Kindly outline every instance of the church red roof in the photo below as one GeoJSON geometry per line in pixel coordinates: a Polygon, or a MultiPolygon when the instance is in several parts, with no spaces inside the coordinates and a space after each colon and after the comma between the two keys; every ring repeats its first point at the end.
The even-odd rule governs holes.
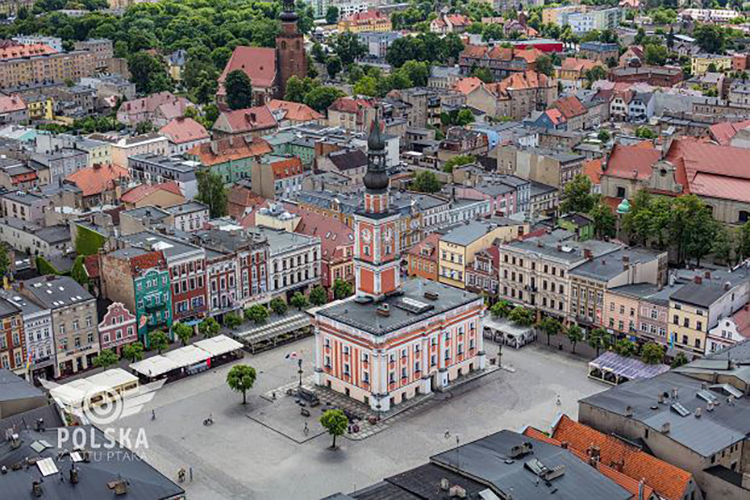
{"type": "Polygon", "coordinates": [[[238,46],[234,50],[219,79],[220,87],[219,93],[224,95],[223,83],[227,76],[231,71],[238,70],[244,71],[251,80],[253,87],[269,88],[274,86],[276,79],[276,50],[273,48],[238,46]]]}

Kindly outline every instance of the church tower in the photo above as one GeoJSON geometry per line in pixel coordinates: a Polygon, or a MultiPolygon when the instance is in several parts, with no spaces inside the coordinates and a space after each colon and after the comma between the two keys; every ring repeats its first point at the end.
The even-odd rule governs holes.
{"type": "Polygon", "coordinates": [[[379,299],[399,289],[400,285],[400,275],[399,271],[400,259],[398,214],[389,208],[389,182],[385,162],[386,158],[385,141],[377,116],[372,123],[368,141],[368,169],[363,181],[366,189],[364,196],[364,208],[354,215],[355,227],[355,272],[357,296],[379,299]]]}
{"type": "Polygon", "coordinates": [[[304,44],[304,36],[298,32],[297,24],[298,16],[295,11],[294,0],[283,0],[283,11],[280,16],[281,22],[281,32],[276,38],[277,62],[278,70],[279,96],[282,100],[285,94],[286,84],[290,77],[295,76],[302,78],[307,77],[307,61],[304,44]]]}

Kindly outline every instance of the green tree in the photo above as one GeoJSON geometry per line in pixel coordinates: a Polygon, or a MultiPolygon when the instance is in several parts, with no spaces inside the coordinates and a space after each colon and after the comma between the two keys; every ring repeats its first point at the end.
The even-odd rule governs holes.
{"type": "Polygon", "coordinates": [[[584,336],[583,337],[583,332],[580,327],[576,324],[572,324],[567,328],[565,333],[568,339],[572,344],[572,352],[575,353],[577,343],[583,340],[584,336]]]}
{"type": "Polygon", "coordinates": [[[331,79],[335,79],[337,74],[341,72],[342,68],[342,60],[338,57],[332,57],[328,59],[326,67],[328,75],[331,79]]]}
{"type": "Polygon", "coordinates": [[[171,90],[173,86],[166,69],[164,62],[160,59],[151,55],[146,52],[138,52],[131,55],[128,59],[128,69],[131,74],[131,81],[136,85],[136,89],[138,93],[148,94],[171,90]]]}
{"type": "Polygon", "coordinates": [[[589,346],[596,350],[596,356],[598,357],[600,353],[600,350],[605,348],[609,345],[609,341],[610,337],[606,330],[602,328],[597,328],[588,333],[587,342],[589,346]]]}
{"type": "Polygon", "coordinates": [[[342,91],[334,87],[328,86],[319,86],[314,88],[305,95],[304,104],[321,113],[326,112],[333,102],[345,95],[342,91]]]}
{"type": "Polygon", "coordinates": [[[358,59],[367,54],[367,48],[360,40],[357,34],[347,31],[336,36],[333,41],[332,46],[337,55],[339,56],[343,65],[348,66],[358,59]]]}
{"type": "Polygon", "coordinates": [[[588,176],[581,174],[577,174],[574,179],[565,185],[563,193],[563,201],[560,206],[561,213],[577,213],[575,212],[585,213],[589,212],[594,206],[595,199],[591,192],[592,186],[591,180],[588,176]]]}
{"type": "Polygon", "coordinates": [[[521,326],[531,326],[533,323],[533,312],[530,310],[522,307],[518,306],[512,309],[508,315],[508,319],[513,322],[521,326]]]}
{"type": "Polygon", "coordinates": [[[474,156],[468,155],[457,155],[448,159],[443,166],[443,171],[448,173],[452,173],[455,167],[457,167],[475,162],[476,160],[474,156]]]}
{"type": "Polygon", "coordinates": [[[734,247],[735,238],[734,237],[735,234],[733,230],[722,224],[717,224],[716,233],[712,244],[711,251],[716,259],[726,264],[731,264],[734,247]]]}
{"type": "Polygon", "coordinates": [[[656,45],[650,44],[645,47],[645,60],[646,64],[662,66],[666,63],[668,56],[668,51],[666,47],[661,45],[656,45]]]}
{"type": "Polygon", "coordinates": [[[155,130],[154,124],[150,121],[141,121],[136,124],[136,134],[147,134],[155,130]]]}
{"type": "Polygon", "coordinates": [[[746,222],[739,228],[738,235],[737,253],[740,259],[747,259],[750,255],[750,221],[746,222]]]}
{"type": "Polygon", "coordinates": [[[275,314],[280,315],[284,315],[287,311],[288,307],[286,302],[278,297],[271,300],[270,304],[270,308],[275,314]]]}
{"type": "Polygon", "coordinates": [[[726,48],[727,36],[725,31],[721,26],[713,24],[699,24],[693,31],[692,35],[696,42],[703,52],[714,54],[722,54],[726,48]]]}
{"type": "Polygon", "coordinates": [[[364,76],[358,80],[353,89],[354,94],[358,95],[362,95],[372,97],[376,96],[378,93],[378,81],[375,77],[369,76],[364,76]]]}
{"type": "Polygon", "coordinates": [[[648,342],[642,347],[641,352],[641,357],[643,361],[647,364],[659,364],[663,362],[665,356],[665,352],[664,347],[653,342],[648,342]]]}
{"type": "Polygon", "coordinates": [[[585,78],[587,81],[589,88],[597,81],[606,79],[607,73],[605,69],[601,66],[598,65],[588,70],[584,74],[585,78]]]}
{"type": "Polygon", "coordinates": [[[313,89],[319,86],[317,82],[310,78],[300,78],[295,75],[289,78],[287,82],[285,95],[284,99],[288,101],[303,103],[308,93],[313,89]]]}
{"type": "Polygon", "coordinates": [[[505,318],[509,315],[513,307],[509,301],[505,300],[500,300],[491,307],[490,311],[493,317],[505,318]]]}
{"type": "Polygon", "coordinates": [[[204,338],[208,338],[213,337],[218,334],[220,330],[220,326],[218,322],[212,317],[208,317],[201,321],[198,326],[198,330],[204,338]]]}
{"type": "Polygon", "coordinates": [[[320,423],[328,432],[332,436],[333,440],[331,447],[331,449],[336,449],[336,440],[337,436],[342,436],[346,432],[349,423],[348,419],[342,410],[336,409],[331,410],[326,410],[320,418],[320,423]]]}
{"type": "Polygon", "coordinates": [[[627,339],[621,339],[612,346],[612,350],[617,354],[623,357],[629,357],[637,353],[637,344],[627,339]]]}
{"type": "Polygon", "coordinates": [[[328,299],[328,296],[325,290],[322,286],[319,285],[314,287],[310,293],[310,302],[315,306],[321,306],[327,303],[328,299]]]}
{"type": "Polygon", "coordinates": [[[244,311],[245,316],[248,320],[253,322],[258,325],[265,323],[269,315],[268,309],[262,305],[258,304],[254,304],[244,311]]]}
{"type": "Polygon", "coordinates": [[[186,346],[193,335],[193,328],[183,323],[178,322],[173,325],[172,330],[174,335],[182,342],[183,346],[186,346]]]}
{"type": "Polygon", "coordinates": [[[220,175],[208,169],[199,169],[195,172],[198,183],[198,193],[195,199],[207,205],[210,210],[210,216],[213,218],[222,217],[227,214],[227,192],[223,181],[220,175]]]}
{"type": "Polygon", "coordinates": [[[163,331],[155,330],[148,333],[149,345],[151,349],[156,349],[159,355],[163,350],[169,347],[169,338],[163,331]]]}
{"type": "Polygon", "coordinates": [[[415,61],[408,61],[397,71],[406,75],[413,86],[422,87],[427,85],[430,72],[430,67],[428,63],[415,61]]]}
{"type": "Polygon", "coordinates": [[[224,325],[233,330],[234,330],[243,323],[243,319],[240,315],[232,313],[227,313],[224,319],[224,325]]]}
{"type": "Polygon", "coordinates": [[[295,292],[290,300],[290,305],[297,308],[300,311],[308,306],[308,300],[306,296],[300,292],[295,292]]]}
{"type": "Polygon", "coordinates": [[[327,9],[325,19],[328,24],[334,24],[338,22],[339,18],[339,8],[334,5],[330,5],[327,9]]]}
{"type": "Polygon", "coordinates": [[[326,63],[328,57],[326,52],[322,45],[319,42],[315,41],[311,50],[311,54],[315,62],[322,64],[326,63]]]}
{"type": "Polygon", "coordinates": [[[341,279],[337,279],[334,281],[333,290],[335,300],[340,300],[345,298],[351,296],[353,292],[353,288],[351,284],[347,281],[341,279]]]}
{"type": "Polygon", "coordinates": [[[651,140],[655,139],[658,137],[657,133],[647,126],[639,126],[635,132],[636,137],[651,140]]]}
{"type": "Polygon", "coordinates": [[[605,130],[601,130],[598,134],[597,136],[598,140],[602,142],[603,143],[607,143],[611,138],[611,136],[609,132],[605,130]]]}
{"type": "Polygon", "coordinates": [[[713,218],[712,214],[701,202],[701,206],[688,221],[688,231],[690,234],[686,248],[688,256],[696,259],[696,266],[700,267],[702,258],[710,253],[716,240],[716,236],[719,225],[713,218]]]}
{"type": "Polygon", "coordinates": [[[599,239],[604,240],[615,237],[617,228],[616,225],[616,218],[609,205],[606,204],[601,197],[598,197],[594,206],[590,211],[588,215],[592,218],[593,222],[595,236],[599,239]]]}
{"type": "Polygon", "coordinates": [[[412,189],[419,192],[430,193],[435,193],[441,190],[442,186],[433,172],[427,171],[426,170],[418,173],[412,182],[412,189]]]}
{"type": "Polygon", "coordinates": [[[86,286],[89,282],[89,278],[84,265],[85,256],[79,255],[75,260],[70,273],[71,277],[82,286],[86,286]]]}
{"type": "Polygon", "coordinates": [[[226,77],[224,84],[226,95],[226,101],[229,108],[233,110],[243,109],[252,107],[253,103],[253,92],[251,79],[243,70],[232,70],[226,77]]]}
{"type": "Polygon", "coordinates": [[[688,360],[686,356],[683,352],[678,352],[674,358],[673,359],[671,366],[671,368],[677,368],[684,365],[688,363],[688,360]]]}
{"type": "Polygon", "coordinates": [[[0,276],[9,276],[11,271],[11,260],[9,254],[8,249],[6,245],[0,242],[0,276]]]}
{"type": "Polygon", "coordinates": [[[105,370],[114,365],[118,363],[118,358],[115,352],[110,349],[103,349],[94,359],[94,366],[105,369],[105,370]]]}
{"type": "Polygon", "coordinates": [[[143,359],[143,353],[144,349],[143,345],[139,340],[130,344],[124,345],[122,353],[123,357],[129,360],[134,363],[143,359]]]}
{"type": "Polygon", "coordinates": [[[546,317],[536,324],[538,329],[545,333],[547,336],[547,345],[549,346],[551,341],[551,337],[556,335],[562,332],[563,328],[562,324],[556,319],[551,317],[546,317]]]}
{"type": "Polygon", "coordinates": [[[471,72],[471,76],[478,78],[485,83],[493,83],[494,79],[493,75],[490,69],[485,67],[474,67],[471,72]]]}
{"type": "Polygon", "coordinates": [[[243,399],[242,404],[245,405],[247,403],[246,394],[253,386],[256,380],[256,371],[252,366],[239,364],[232,367],[227,374],[226,383],[232,391],[242,393],[243,399]]]}
{"type": "Polygon", "coordinates": [[[555,72],[555,68],[550,56],[544,55],[537,58],[536,67],[536,72],[544,74],[549,77],[553,77],[555,72]]]}
{"type": "Polygon", "coordinates": [[[666,45],[669,50],[672,51],[674,47],[675,38],[674,29],[673,27],[670,27],[670,30],[667,36],[666,41],[666,45]]]}

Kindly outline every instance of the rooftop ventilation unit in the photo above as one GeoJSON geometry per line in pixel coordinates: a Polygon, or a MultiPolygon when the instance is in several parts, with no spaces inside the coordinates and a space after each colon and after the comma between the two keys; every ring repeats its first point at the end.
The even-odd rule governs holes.
{"type": "Polygon", "coordinates": [[[673,403],[670,407],[672,411],[673,411],[682,417],[685,417],[691,414],[690,410],[689,410],[679,403],[673,403]]]}

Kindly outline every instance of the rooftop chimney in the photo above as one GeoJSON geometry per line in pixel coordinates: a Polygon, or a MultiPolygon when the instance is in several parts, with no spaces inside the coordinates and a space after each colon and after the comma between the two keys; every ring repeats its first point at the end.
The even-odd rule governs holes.
{"type": "Polygon", "coordinates": [[[696,275],[694,278],[695,285],[696,284],[700,284],[702,283],[702,279],[701,276],[696,275]]]}
{"type": "Polygon", "coordinates": [[[664,422],[661,427],[661,431],[663,434],[667,434],[669,433],[671,429],[671,426],[670,422],[664,422]]]}
{"type": "Polygon", "coordinates": [[[696,408],[694,414],[696,418],[700,418],[702,413],[702,409],[703,408],[700,407],[696,408]]]}
{"type": "Polygon", "coordinates": [[[43,492],[40,481],[33,481],[32,486],[32,493],[34,497],[38,498],[42,496],[43,492]]]}
{"type": "Polygon", "coordinates": [[[711,278],[711,274],[709,270],[705,271],[704,275],[705,279],[709,279],[711,278]]]}

